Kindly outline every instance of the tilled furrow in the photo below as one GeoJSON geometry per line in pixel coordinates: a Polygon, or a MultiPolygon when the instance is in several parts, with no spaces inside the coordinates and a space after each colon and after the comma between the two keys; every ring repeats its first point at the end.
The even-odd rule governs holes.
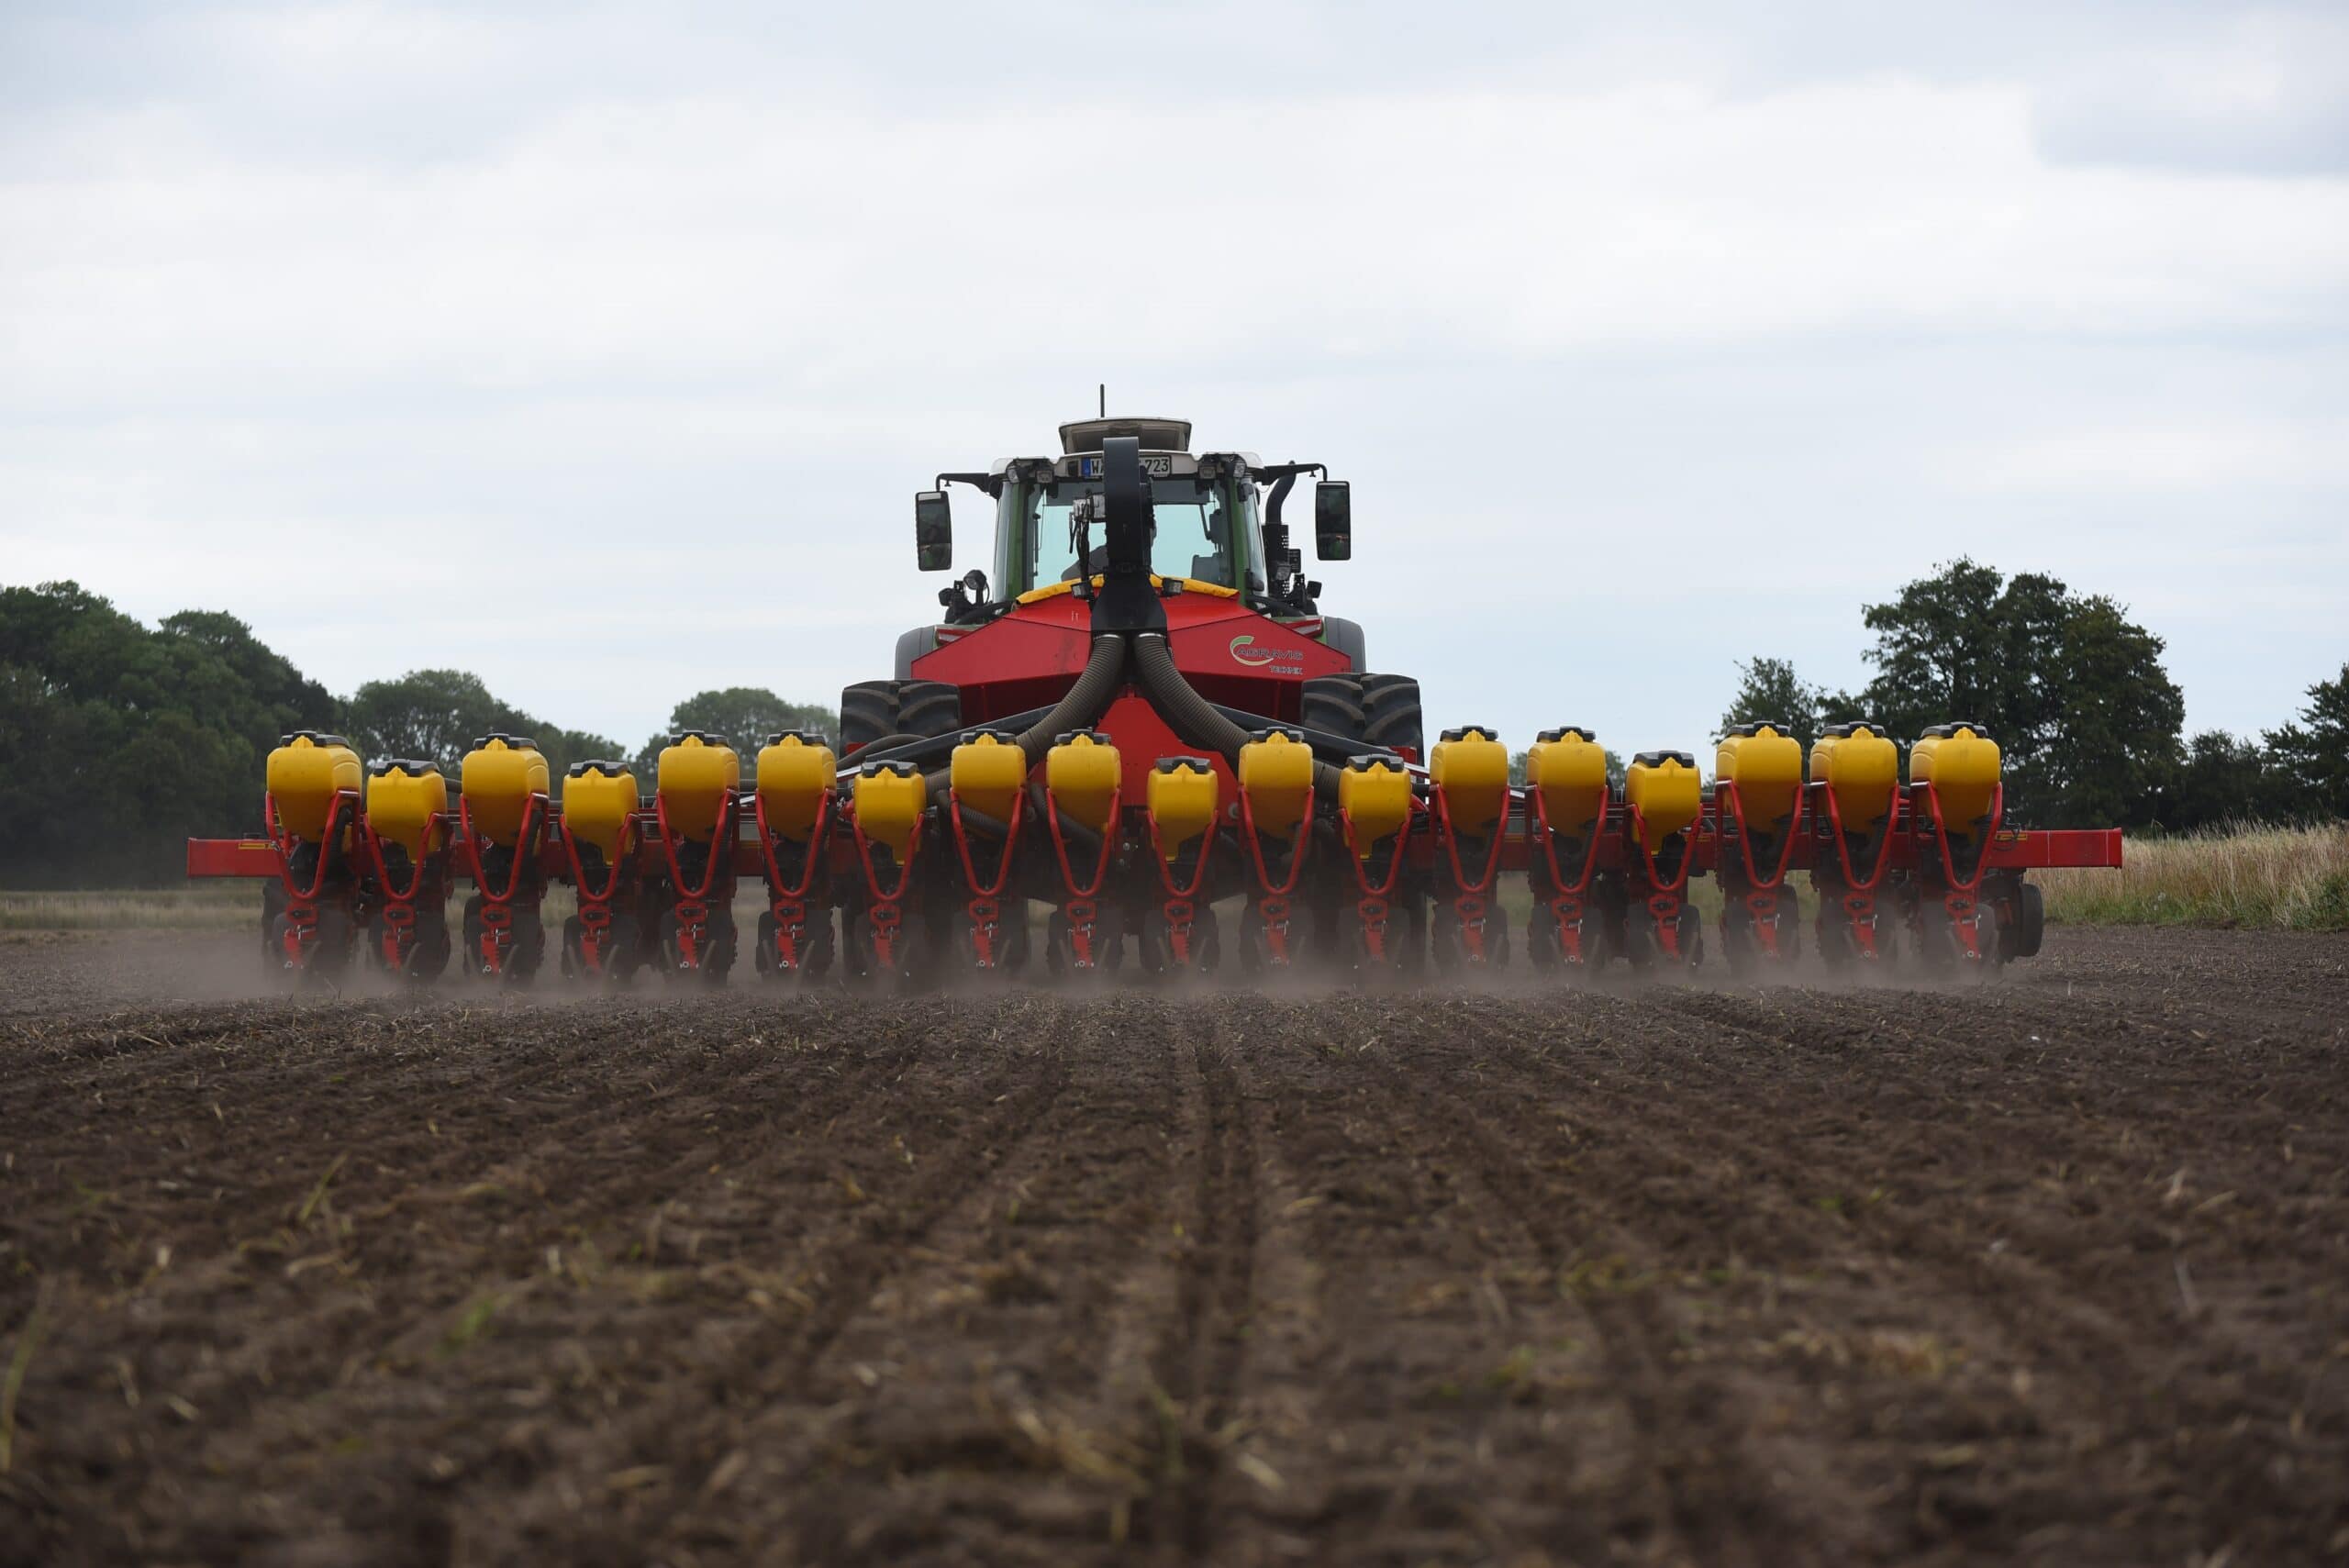
{"type": "MultiPolygon", "coordinates": [[[[792,1430],[807,1417],[818,1362],[881,1291],[920,1260],[934,1231],[974,1192],[990,1188],[1004,1162],[1039,1132],[1069,1078],[1062,1054],[1009,1030],[1004,1042],[979,1051],[966,1039],[921,1057],[901,1082],[903,1131],[885,1144],[875,1126],[842,1193],[768,1256],[744,1255],[737,1278],[760,1282],[740,1296],[697,1277],[663,1307],[662,1318],[694,1324],[692,1340],[665,1346],[648,1366],[612,1369],[633,1392],[617,1418],[595,1420],[588,1445],[533,1450],[542,1459],[562,1459],[550,1485],[531,1485],[520,1498],[465,1510],[478,1527],[505,1544],[489,1555],[518,1560],[598,1560],[613,1542],[700,1529],[699,1498],[735,1488],[755,1446],[745,1435],[763,1426],[792,1430]],[[622,1477],[625,1485],[583,1502],[573,1479],[579,1473],[622,1477]]],[[[742,1200],[752,1206],[808,1205],[805,1173],[782,1173],[784,1184],[748,1187],[742,1200]]]]}
{"type": "Polygon", "coordinates": [[[1638,1421],[1613,1373],[1601,1327],[1568,1292],[1533,1229],[1477,1173],[1448,1115],[1395,1073],[1380,1004],[1305,1006],[1249,1000],[1224,1022],[1250,1048],[1239,1054],[1250,1103],[1261,1119],[1268,1236],[1258,1270],[1280,1286],[1262,1292],[1232,1423],[1249,1464],[1226,1466],[1216,1561],[1286,1562],[1313,1542],[1344,1561],[1510,1561],[1549,1551],[1573,1560],[1674,1556],[1673,1529],[1659,1474],[1646,1463],[1638,1421]]]}

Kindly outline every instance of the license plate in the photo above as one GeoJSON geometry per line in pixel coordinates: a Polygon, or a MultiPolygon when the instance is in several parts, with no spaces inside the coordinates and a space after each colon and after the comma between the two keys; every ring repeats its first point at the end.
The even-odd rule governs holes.
{"type": "MultiPolygon", "coordinates": [[[[1174,455],[1163,454],[1142,454],[1140,459],[1141,469],[1150,477],[1172,477],[1174,471],[1174,455]]],[[[1096,456],[1077,459],[1077,477],[1088,479],[1104,477],[1103,460],[1096,456]]]]}

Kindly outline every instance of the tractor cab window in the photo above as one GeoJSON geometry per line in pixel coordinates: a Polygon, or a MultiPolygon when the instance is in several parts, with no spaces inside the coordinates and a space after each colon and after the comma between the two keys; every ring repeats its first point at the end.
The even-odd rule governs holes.
{"type": "MultiPolygon", "coordinates": [[[[1152,485],[1154,529],[1152,546],[1152,572],[1163,577],[1182,577],[1225,586],[1235,586],[1231,526],[1221,486],[1182,477],[1156,479],[1152,485]]],[[[1040,585],[1075,579],[1079,573],[1070,532],[1070,514],[1077,497],[1099,492],[1096,482],[1063,481],[1048,490],[1040,487],[1029,492],[1028,536],[1031,583],[1040,585]]],[[[1103,531],[1094,528],[1089,574],[1099,574],[1105,562],[1103,531]]]]}

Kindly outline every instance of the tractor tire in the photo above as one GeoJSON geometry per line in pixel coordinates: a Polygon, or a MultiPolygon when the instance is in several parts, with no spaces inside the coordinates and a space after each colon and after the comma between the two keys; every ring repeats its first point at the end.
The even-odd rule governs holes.
{"type": "Polygon", "coordinates": [[[1348,674],[1308,679],[1300,689],[1300,724],[1307,728],[1354,741],[1362,740],[1366,722],[1359,676],[1348,674]]]}
{"type": "Polygon", "coordinates": [[[1360,743],[1364,751],[1405,751],[1419,755],[1424,750],[1419,683],[1414,678],[1390,674],[1347,674],[1312,678],[1304,683],[1300,698],[1300,723],[1306,728],[1360,743]]]}
{"type": "Polygon", "coordinates": [[[842,689],[840,738],[842,753],[888,739],[933,738],[952,733],[963,728],[959,688],[946,683],[918,680],[890,680],[856,683],[842,689]]]}
{"type": "Polygon", "coordinates": [[[1365,674],[1360,677],[1364,696],[1365,717],[1364,738],[1378,750],[1408,751],[1423,757],[1425,753],[1419,684],[1415,678],[1394,674],[1365,674]]]}

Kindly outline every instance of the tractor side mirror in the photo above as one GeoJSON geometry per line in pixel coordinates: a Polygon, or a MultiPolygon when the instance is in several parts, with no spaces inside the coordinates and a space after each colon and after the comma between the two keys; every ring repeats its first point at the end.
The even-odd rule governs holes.
{"type": "Polygon", "coordinates": [[[918,492],[916,498],[916,530],[918,570],[926,572],[951,569],[952,556],[951,505],[945,491],[918,492]]]}
{"type": "Polygon", "coordinates": [[[1343,561],[1351,559],[1351,530],[1350,485],[1348,482],[1325,480],[1317,484],[1315,489],[1315,528],[1318,558],[1323,561],[1343,561]]]}

